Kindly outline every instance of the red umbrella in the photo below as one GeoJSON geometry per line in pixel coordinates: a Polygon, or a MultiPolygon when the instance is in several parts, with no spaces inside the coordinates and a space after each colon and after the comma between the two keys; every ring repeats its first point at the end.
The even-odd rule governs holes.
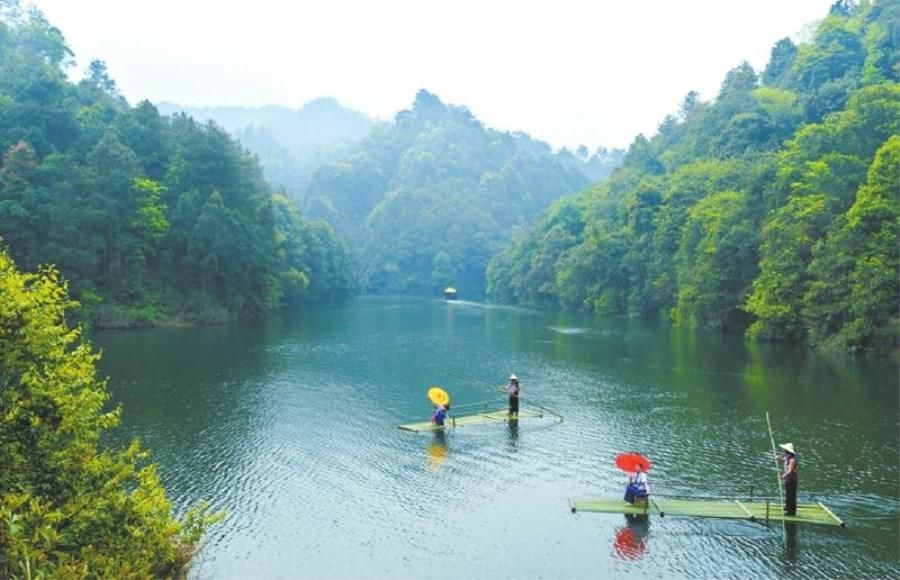
{"type": "Polygon", "coordinates": [[[615,459],[616,466],[622,470],[628,472],[635,472],[638,464],[641,464],[643,471],[649,470],[651,466],[650,460],[645,456],[636,452],[620,453],[615,459]]]}

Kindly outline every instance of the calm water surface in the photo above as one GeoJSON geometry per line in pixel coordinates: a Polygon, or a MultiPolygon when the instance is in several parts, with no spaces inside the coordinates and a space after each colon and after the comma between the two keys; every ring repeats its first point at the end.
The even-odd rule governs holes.
{"type": "Polygon", "coordinates": [[[362,298],[339,304],[319,304],[266,321],[210,328],[97,333],[92,342],[105,351],[100,372],[109,375],[113,400],[124,405],[123,424],[114,437],[119,443],[138,437],[151,450],[174,503],[180,510],[204,498],[228,512],[227,520],[213,528],[193,575],[198,578],[342,578],[855,577],[898,577],[900,495],[898,365],[891,360],[853,362],[786,348],[753,346],[736,337],[697,334],[625,320],[601,320],[585,315],[401,298],[362,298]],[[756,495],[778,495],[764,412],[769,411],[778,441],[792,441],[800,454],[800,502],[823,501],[850,524],[847,529],[811,526],[780,528],[737,521],[667,518],[634,523],[622,515],[569,513],[568,497],[620,497],[625,476],[612,465],[617,452],[636,449],[652,457],[651,479],[659,495],[741,495],[753,484],[756,495]],[[496,389],[512,371],[522,379],[524,399],[556,410],[566,418],[561,423],[545,419],[459,428],[444,435],[403,433],[397,424],[429,418],[425,389],[436,383],[451,393],[454,405],[486,400],[499,409],[506,403],[496,389]]]}

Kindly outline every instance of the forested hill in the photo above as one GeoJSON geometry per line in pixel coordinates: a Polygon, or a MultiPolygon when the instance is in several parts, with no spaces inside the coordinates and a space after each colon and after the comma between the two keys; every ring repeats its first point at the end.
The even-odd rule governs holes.
{"type": "Polygon", "coordinates": [[[36,12],[22,13],[15,2],[8,2],[0,12],[0,237],[22,269],[32,270],[41,264],[55,264],[70,284],[71,292],[101,325],[151,324],[165,320],[223,320],[247,313],[260,313],[279,303],[312,294],[329,294],[347,291],[351,282],[346,252],[326,224],[305,222],[285,196],[273,195],[256,161],[222,130],[184,116],[164,117],[147,101],[132,107],[119,95],[102,62],[94,61],[86,78],[75,85],[64,74],[72,57],[61,33],[36,12]]]}
{"type": "Polygon", "coordinates": [[[259,158],[266,180],[295,198],[304,191],[313,172],[320,167],[345,155],[369,133],[373,122],[367,115],[343,106],[333,98],[320,98],[306,103],[299,111],[279,106],[251,107],[192,107],[163,102],[156,105],[162,114],[184,113],[200,121],[212,120],[224,128],[248,150],[259,158]]]}
{"type": "Polygon", "coordinates": [[[690,92],[677,115],[665,118],[651,140],[639,135],[630,147],[623,164],[606,183],[560,201],[526,235],[520,236],[489,264],[489,294],[498,301],[579,307],[599,312],[643,317],[670,316],[683,324],[748,333],[751,337],[805,341],[818,347],[853,350],[896,349],[898,338],[900,179],[900,2],[894,0],[869,3],[837,2],[819,26],[811,43],[797,45],[785,38],[774,45],[769,63],[760,74],[745,63],[728,73],[714,102],[702,102],[690,92]]]}
{"type": "MultiPolygon", "coordinates": [[[[393,122],[376,126],[353,154],[316,172],[309,187],[303,213],[328,220],[354,247],[362,289],[378,293],[432,293],[450,284],[458,287],[464,297],[483,295],[486,263],[516,229],[528,224],[557,197],[583,189],[589,181],[584,172],[591,161],[568,153],[554,154],[547,145],[522,134],[508,134],[485,128],[467,109],[442,103],[437,96],[420,90],[411,109],[399,112],[393,122]]],[[[594,163],[615,165],[615,152],[601,152],[607,155],[594,163]]]]}

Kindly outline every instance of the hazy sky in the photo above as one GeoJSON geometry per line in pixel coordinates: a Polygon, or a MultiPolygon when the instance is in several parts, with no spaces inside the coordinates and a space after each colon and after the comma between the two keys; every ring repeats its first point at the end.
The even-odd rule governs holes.
{"type": "Polygon", "coordinates": [[[346,105],[385,120],[412,103],[416,90],[426,88],[447,102],[464,105],[491,128],[524,131],[555,146],[626,146],[637,133],[653,134],[664,115],[675,112],[687,91],[698,90],[704,100],[714,97],[726,72],[745,59],[761,71],[776,40],[797,34],[809,22],[823,18],[834,0],[589,0],[517,1],[485,0],[324,0],[320,1],[256,0],[248,2],[173,0],[37,0],[33,2],[63,32],[81,70],[93,58],[103,59],[125,97],[133,104],[143,99],[193,105],[251,105],[278,104],[296,108],[317,97],[333,96],[346,105]]]}

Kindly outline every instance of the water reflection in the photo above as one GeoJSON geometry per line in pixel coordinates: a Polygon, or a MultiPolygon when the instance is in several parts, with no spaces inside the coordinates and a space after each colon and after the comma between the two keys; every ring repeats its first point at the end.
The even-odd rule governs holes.
{"type": "Polygon", "coordinates": [[[448,455],[448,448],[446,442],[446,433],[443,429],[434,432],[433,440],[429,442],[426,451],[426,465],[430,472],[439,470],[445,461],[448,455]]]}
{"type": "Polygon", "coordinates": [[[507,422],[508,444],[509,450],[513,452],[517,451],[518,447],[519,431],[518,419],[512,419],[507,422]]]}
{"type": "Polygon", "coordinates": [[[634,560],[641,558],[646,550],[648,540],[650,524],[648,516],[643,514],[624,514],[626,525],[618,528],[614,539],[613,550],[613,555],[619,559],[634,560]]]}
{"type": "Polygon", "coordinates": [[[785,573],[793,572],[796,568],[798,552],[797,547],[797,524],[785,522],[784,532],[785,536],[784,541],[784,555],[782,560],[785,573]]]}

